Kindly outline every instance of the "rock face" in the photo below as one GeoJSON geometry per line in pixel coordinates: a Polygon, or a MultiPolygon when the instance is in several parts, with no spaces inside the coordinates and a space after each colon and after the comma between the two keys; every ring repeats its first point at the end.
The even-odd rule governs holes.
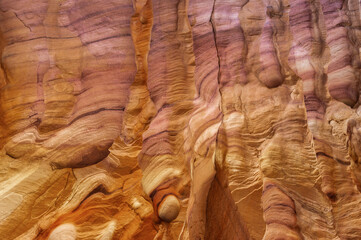
{"type": "Polygon", "coordinates": [[[0,0],[0,239],[185,239],[360,239],[361,230],[361,2],[357,0],[141,0],[0,0]]]}

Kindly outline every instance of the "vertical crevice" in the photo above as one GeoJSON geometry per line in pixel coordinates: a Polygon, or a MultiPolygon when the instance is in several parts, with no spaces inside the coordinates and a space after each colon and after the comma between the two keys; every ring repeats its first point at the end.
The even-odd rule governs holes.
{"type": "MultiPolygon", "coordinates": [[[[216,4],[216,0],[214,0],[211,14],[210,18],[210,22],[212,27],[213,35],[215,44],[216,54],[217,52],[218,67],[218,71],[217,80],[219,85],[221,84],[220,81],[220,58],[218,50],[217,41],[216,33],[216,29],[214,17],[215,6],[216,4]]],[[[220,88],[219,89],[220,91],[220,88]]]]}
{"type": "Polygon", "coordinates": [[[215,156],[214,163],[217,170],[216,162],[217,164],[217,156],[219,140],[220,129],[223,127],[223,119],[224,115],[223,110],[223,106],[222,102],[223,100],[221,88],[222,88],[221,83],[221,60],[219,55],[219,51],[217,43],[216,24],[214,18],[214,14],[215,10],[216,0],[214,0],[212,8],[212,10],[209,22],[210,22],[212,29],[215,47],[217,57],[218,71],[217,75],[218,89],[220,97],[220,104],[219,108],[222,115],[221,118],[221,122],[219,126],[216,135],[215,152],[215,156]]]}

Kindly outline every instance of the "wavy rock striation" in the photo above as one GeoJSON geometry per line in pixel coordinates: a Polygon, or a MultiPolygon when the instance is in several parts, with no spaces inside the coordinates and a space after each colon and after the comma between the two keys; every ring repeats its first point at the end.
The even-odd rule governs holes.
{"type": "Polygon", "coordinates": [[[0,0],[0,239],[7,239],[232,239],[360,239],[361,232],[361,2],[357,0],[342,1],[312,0],[110,0],[106,1],[96,0],[0,0]]]}

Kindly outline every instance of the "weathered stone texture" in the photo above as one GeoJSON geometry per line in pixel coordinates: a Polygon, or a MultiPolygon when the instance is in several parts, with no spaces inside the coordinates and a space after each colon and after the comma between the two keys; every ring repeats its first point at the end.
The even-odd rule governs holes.
{"type": "Polygon", "coordinates": [[[357,0],[64,0],[0,0],[0,239],[143,239],[361,239],[361,2],[357,0]]]}

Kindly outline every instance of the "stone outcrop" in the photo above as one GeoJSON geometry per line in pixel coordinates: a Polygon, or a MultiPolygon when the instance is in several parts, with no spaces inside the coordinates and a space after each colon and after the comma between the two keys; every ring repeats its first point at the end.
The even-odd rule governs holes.
{"type": "Polygon", "coordinates": [[[361,2],[357,0],[166,0],[16,0],[0,0],[0,239],[7,239],[223,239],[360,239],[361,231],[361,2]]]}

